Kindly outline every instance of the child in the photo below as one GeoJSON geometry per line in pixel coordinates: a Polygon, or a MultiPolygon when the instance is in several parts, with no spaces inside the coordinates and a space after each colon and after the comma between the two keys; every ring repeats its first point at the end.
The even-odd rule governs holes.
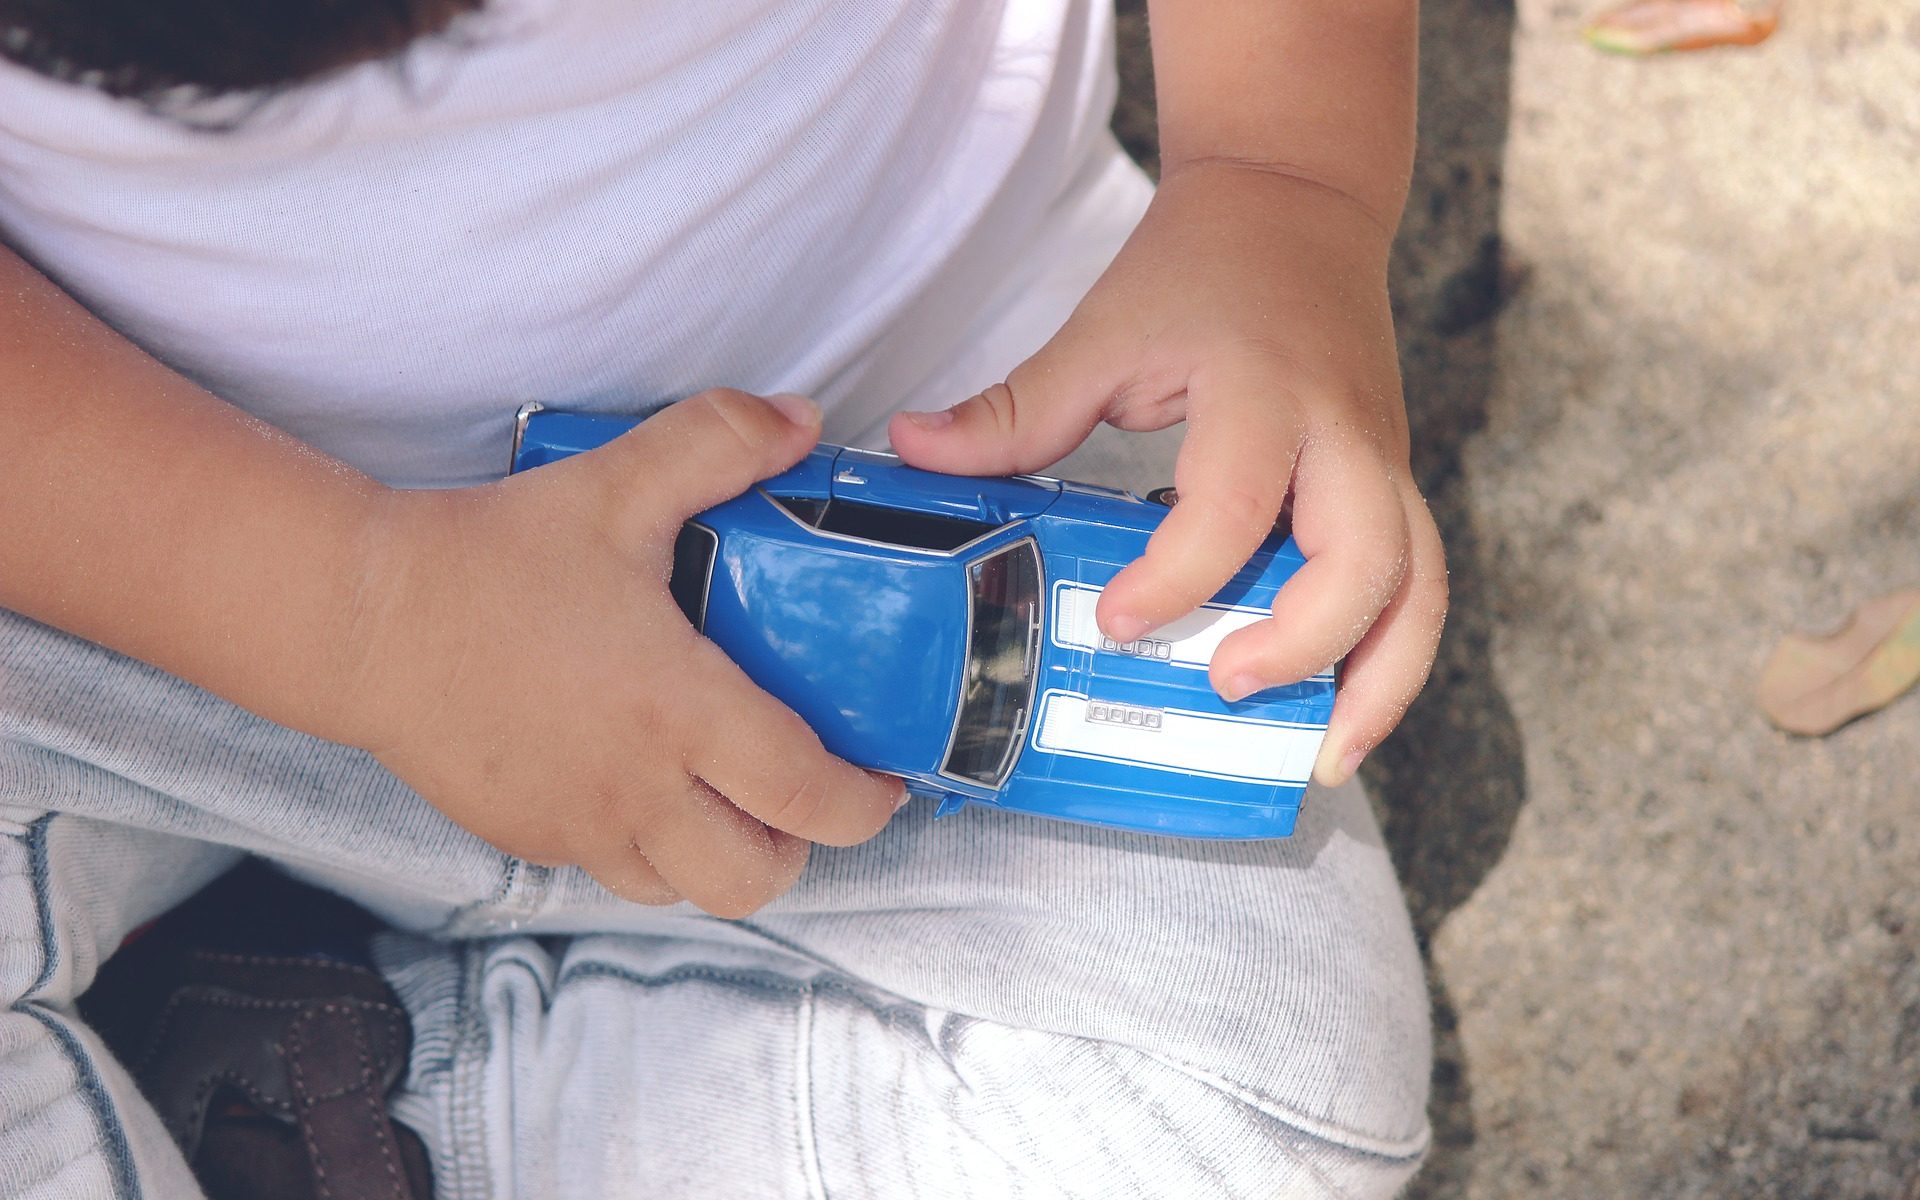
{"type": "Polygon", "coordinates": [[[1363,798],[1350,786],[1318,794],[1288,842],[1185,844],[988,814],[935,827],[892,781],[845,765],[678,618],[663,579],[680,520],[795,462],[818,436],[892,443],[913,464],[963,473],[1038,470],[1104,422],[1135,431],[1189,423],[1174,478],[1183,502],[1100,603],[1102,628],[1126,641],[1197,606],[1249,555],[1287,496],[1306,565],[1265,622],[1223,642],[1211,678],[1231,698],[1348,660],[1319,780],[1342,785],[1424,680],[1445,604],[1439,540],[1411,480],[1383,273],[1412,152],[1413,5],[1157,0],[1152,10],[1165,176],[1154,194],[1102,129],[1112,98],[1110,13],[1090,0],[654,3],[625,0],[496,0],[465,18],[448,2],[410,11],[400,33],[293,37],[276,78],[218,76],[237,56],[183,54],[144,76],[123,39],[9,32],[0,86],[0,227],[5,233],[0,412],[0,673],[1,918],[0,1193],[193,1195],[176,1150],[69,1003],[124,934],[252,851],[361,902],[401,930],[379,952],[415,1023],[414,1065],[393,1107],[428,1143],[439,1195],[1391,1195],[1424,1149],[1425,995],[1405,916],[1363,798]],[[525,398],[579,410],[638,411],[688,396],[605,449],[500,482],[512,411],[525,398]]]}

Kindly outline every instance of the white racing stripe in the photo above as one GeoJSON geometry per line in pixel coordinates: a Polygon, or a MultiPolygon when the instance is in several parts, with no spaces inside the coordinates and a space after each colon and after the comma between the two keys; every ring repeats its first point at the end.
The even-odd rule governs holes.
{"type": "Polygon", "coordinates": [[[1294,785],[1306,784],[1325,732],[1325,727],[1173,710],[1153,710],[1095,701],[1074,693],[1051,690],[1044,695],[1034,745],[1044,752],[1152,767],[1217,778],[1294,785]],[[1126,720],[1136,712],[1158,716],[1158,728],[1126,720]]]}
{"type": "MultiPolygon", "coordinates": [[[[1095,610],[1102,588],[1062,581],[1056,584],[1051,639],[1058,645],[1069,648],[1111,652],[1204,671],[1224,637],[1271,615],[1268,609],[1208,604],[1154,631],[1151,636],[1122,646],[1105,637],[1098,629],[1095,610]]],[[[1332,682],[1331,672],[1312,677],[1317,681],[1332,682]]]]}

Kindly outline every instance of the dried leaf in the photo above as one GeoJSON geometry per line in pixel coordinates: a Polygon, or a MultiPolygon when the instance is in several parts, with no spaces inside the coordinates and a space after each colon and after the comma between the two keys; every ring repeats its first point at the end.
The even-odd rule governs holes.
{"type": "Polygon", "coordinates": [[[1726,45],[1752,46],[1766,40],[1778,26],[1780,3],[1742,3],[1738,0],[1630,0],[1596,17],[1583,32],[1587,41],[1599,49],[1627,55],[1645,55],[1673,51],[1688,51],[1726,45]]]}
{"type": "Polygon", "coordinates": [[[1757,692],[1758,703],[1769,720],[1784,731],[1806,735],[1824,735],[1858,716],[1880,709],[1920,681],[1920,588],[1881,597],[1862,606],[1843,629],[1822,638],[1791,634],[1783,638],[1764,668],[1757,692]]]}

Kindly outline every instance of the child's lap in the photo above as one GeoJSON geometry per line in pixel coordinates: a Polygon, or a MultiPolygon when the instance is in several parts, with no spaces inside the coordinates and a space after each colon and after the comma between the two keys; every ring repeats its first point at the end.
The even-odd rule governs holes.
{"type": "MultiPolygon", "coordinates": [[[[421,1131],[452,1187],[447,1195],[616,1195],[643,1179],[649,1195],[878,1196],[1075,1195],[1388,1196],[1412,1173],[1423,1145],[1424,1054],[1408,1045],[1424,1027],[1419,1013],[1386,1014],[1338,994],[1322,995],[1318,1012],[1290,1011],[1284,1003],[1243,1013],[1245,1044],[1190,1059],[1132,1042],[1058,1031],[914,1000],[821,962],[813,947],[621,933],[560,940],[523,937],[455,945],[402,937],[387,940],[380,955],[416,1018],[416,1060],[395,1113],[421,1131]],[[1257,1044],[1293,1040],[1301,1051],[1275,1095],[1243,1085],[1257,1044]],[[1296,1107],[1293,1093],[1341,1091],[1335,1120],[1296,1107]],[[1388,1046],[1400,1050],[1391,1078],[1378,1072],[1388,1046]]],[[[1124,978],[1099,991],[1075,993],[1001,937],[1002,960],[981,978],[995,992],[1048,996],[1057,1027],[1119,1019],[1151,1034],[1178,1020],[1173,1010],[1224,1015],[1221,1002],[1140,1010],[1124,978]]],[[[1152,983],[1160,992],[1207,991],[1208,969],[1152,983]]],[[[1281,958],[1250,973],[1277,979],[1291,973],[1281,958]]],[[[916,945],[926,958],[952,958],[938,945],[916,945]]]]}
{"type": "MultiPolygon", "coordinates": [[[[777,1040],[805,1007],[814,1041],[839,1028],[847,1045],[833,1059],[936,1075],[955,1065],[953,1046],[928,1042],[923,1017],[980,1048],[968,1068],[975,1083],[1078,1044],[1121,1056],[1129,1072],[1164,1076],[1168,1094],[1213,1079],[1212,1097],[1234,1095],[1229,1124],[1257,1112],[1291,1130],[1410,1167],[1422,1133],[1427,1047],[1424,984],[1391,868],[1358,788],[1315,794],[1293,839],[1240,844],[1174,842],[976,810],[935,823],[923,804],[912,805],[868,845],[820,850],[794,892],[738,925],[681,907],[651,910],[614,901],[577,871],[529,868],[464,833],[361,754],[283,730],[147,667],[9,614],[0,617],[0,796],[44,836],[68,819],[161,835],[160,880],[143,885],[132,853],[61,866],[72,939],[104,951],[197,870],[214,870],[242,848],[343,893],[424,939],[413,947],[511,991],[510,979],[541,974],[564,991],[486,1033],[496,1055],[513,1045],[613,1045],[596,1036],[611,1004],[684,1025],[664,1043],[728,1060],[744,1048],[705,1033],[698,1014],[728,1020],[729,1003],[671,999],[660,978],[725,988],[729,972],[776,985],[748,1007],[777,1040]],[[517,934],[628,934],[555,941],[514,938],[456,949],[446,939],[517,934]]],[[[547,1087],[643,1085],[634,1061],[615,1053],[550,1077],[547,1087]]],[[[1080,1055],[1054,1074],[1113,1074],[1115,1062],[1080,1055]]],[[[1042,1088],[1027,1103],[1065,1102],[1042,1088]]]]}

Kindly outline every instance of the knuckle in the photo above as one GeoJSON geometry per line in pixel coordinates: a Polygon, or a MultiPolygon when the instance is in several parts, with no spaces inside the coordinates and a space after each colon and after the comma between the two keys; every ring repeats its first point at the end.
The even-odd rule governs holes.
{"type": "Polygon", "coordinates": [[[1309,635],[1303,638],[1287,640],[1269,639],[1251,652],[1250,661],[1255,670],[1271,682],[1298,681],[1327,668],[1341,657],[1347,648],[1335,634],[1309,635]]]}
{"type": "Polygon", "coordinates": [[[681,403],[693,406],[693,412],[708,438],[729,452],[756,453],[764,441],[765,425],[765,406],[743,393],[726,389],[711,389],[681,403]]]}
{"type": "MultiPolygon", "coordinates": [[[[673,904],[680,898],[678,892],[661,876],[644,850],[639,839],[627,838],[619,858],[611,866],[605,865],[590,872],[601,885],[625,901],[655,907],[673,904]]],[[[599,859],[604,865],[608,861],[603,853],[599,859]]]]}
{"type": "Polygon", "coordinates": [[[610,839],[626,837],[625,830],[630,823],[628,807],[612,788],[605,786],[588,786],[574,793],[580,797],[571,813],[559,822],[559,839],[570,862],[588,862],[604,852],[605,845],[610,839]]]}
{"type": "Polygon", "coordinates": [[[812,828],[827,810],[832,791],[827,772],[823,769],[808,770],[799,780],[790,783],[782,789],[779,800],[770,811],[766,823],[789,832],[812,828]]]}
{"type": "Polygon", "coordinates": [[[1446,548],[1430,510],[1416,492],[1408,517],[1409,536],[1413,543],[1412,577],[1414,585],[1436,595],[1444,607],[1451,590],[1446,548]]]}
{"type": "Polygon", "coordinates": [[[1428,571],[1415,569],[1415,587],[1422,596],[1424,608],[1431,613],[1436,627],[1443,621],[1451,603],[1451,587],[1449,574],[1442,565],[1440,569],[1428,571]]]}
{"type": "Polygon", "coordinates": [[[810,860],[813,843],[799,837],[785,836],[774,833],[775,857],[784,867],[785,886],[789,886],[801,876],[810,860]]]}
{"type": "MultiPolygon", "coordinates": [[[[1205,600],[1215,590],[1209,577],[1196,568],[1190,558],[1169,548],[1156,547],[1150,542],[1146,553],[1138,563],[1127,569],[1123,608],[1134,615],[1154,621],[1170,620],[1183,615],[1205,600]]],[[[1118,578],[1107,589],[1110,594],[1121,591],[1118,578]]]]}
{"type": "Polygon", "coordinates": [[[783,861],[769,859],[737,874],[722,888],[703,898],[700,906],[712,914],[727,919],[739,919],[749,916],[788,891],[798,879],[799,872],[783,861]]]}
{"type": "Polygon", "coordinates": [[[1400,722],[1420,692],[1424,679],[1423,675],[1374,698],[1372,703],[1355,715],[1352,731],[1352,748],[1369,752],[1385,739],[1400,722]]]}
{"type": "Polygon", "coordinates": [[[1240,483],[1223,482],[1203,492],[1202,501],[1211,514],[1210,521],[1235,533],[1262,534],[1273,524],[1281,500],[1278,487],[1255,487],[1240,483]]]}
{"type": "Polygon", "coordinates": [[[1385,530],[1357,540],[1352,546],[1351,572],[1358,590],[1378,610],[1386,606],[1401,589],[1404,582],[1410,580],[1416,585],[1420,582],[1413,548],[1403,530],[1385,530]]]}
{"type": "MultiPolygon", "coordinates": [[[[636,485],[635,481],[657,474],[664,454],[659,439],[663,431],[642,423],[613,443],[625,447],[623,460],[603,459],[612,469],[601,468],[592,478],[591,505],[584,513],[583,536],[593,541],[589,552],[604,552],[619,560],[655,544],[666,529],[676,528],[681,517],[673,511],[672,490],[636,485]]],[[[586,459],[601,451],[589,451],[554,465],[560,468],[586,459]]]]}
{"type": "Polygon", "coordinates": [[[739,920],[750,916],[775,897],[749,894],[743,891],[735,891],[724,895],[712,897],[701,903],[701,907],[711,915],[728,920],[739,920]]]}
{"type": "Polygon", "coordinates": [[[1378,601],[1376,610],[1383,608],[1391,601],[1409,575],[1410,560],[1407,547],[1403,544],[1397,547],[1384,542],[1363,560],[1360,569],[1370,600],[1378,601]]]}
{"type": "Polygon", "coordinates": [[[1296,343],[1270,333],[1243,332],[1235,336],[1222,347],[1221,358],[1242,374],[1257,379],[1279,377],[1294,379],[1307,375],[1309,362],[1296,343]]]}
{"type": "Polygon", "coordinates": [[[609,889],[626,901],[648,907],[664,907],[677,903],[681,897],[673,888],[662,880],[642,873],[616,881],[609,889]]]}
{"type": "Polygon", "coordinates": [[[1010,438],[1020,427],[1021,408],[1019,398],[1010,383],[1002,382],[993,385],[983,391],[976,398],[999,434],[1010,438]]]}
{"type": "Polygon", "coordinates": [[[724,893],[708,898],[707,910],[717,916],[734,919],[747,917],[790,890],[797,882],[807,863],[807,843],[794,838],[799,852],[785,852],[777,846],[768,850],[764,859],[735,879],[724,893]]]}

